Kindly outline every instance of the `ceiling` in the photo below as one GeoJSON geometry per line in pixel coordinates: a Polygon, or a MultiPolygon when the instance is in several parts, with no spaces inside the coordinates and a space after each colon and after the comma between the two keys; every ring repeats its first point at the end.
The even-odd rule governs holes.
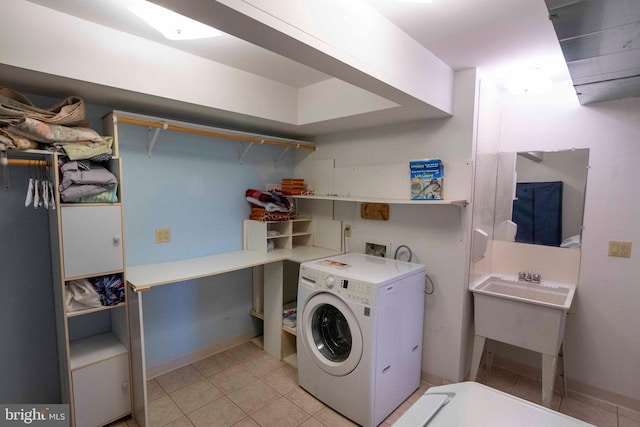
{"type": "MultiPolygon", "coordinates": [[[[455,70],[479,68],[484,76],[502,84],[514,73],[526,68],[541,68],[548,72],[554,81],[567,81],[570,77],[553,26],[548,17],[548,13],[544,0],[435,0],[431,3],[416,3],[391,0],[363,0],[376,9],[396,25],[455,70]]],[[[29,0],[34,3],[68,14],[179,49],[221,63],[295,87],[299,89],[332,77],[232,36],[190,41],[169,41],[127,10],[126,6],[127,0],[29,0]]]]}
{"type": "MultiPolygon", "coordinates": [[[[432,3],[416,3],[391,0],[364,0],[425,47],[454,69],[480,68],[489,76],[503,81],[510,71],[533,66],[544,67],[552,76],[553,80],[568,79],[568,72],[543,0],[436,0],[432,3]]],[[[327,79],[329,76],[232,36],[201,40],[173,41],[166,39],[126,9],[128,0],[55,0],[28,0],[38,4],[97,23],[139,36],[299,88],[327,79]]]]}
{"type": "Polygon", "coordinates": [[[543,0],[436,0],[432,3],[408,3],[391,0],[366,0],[389,19],[455,70],[475,67],[481,69],[484,75],[504,84],[514,72],[533,67],[543,68],[556,81],[568,80],[568,72],[543,0]]]}

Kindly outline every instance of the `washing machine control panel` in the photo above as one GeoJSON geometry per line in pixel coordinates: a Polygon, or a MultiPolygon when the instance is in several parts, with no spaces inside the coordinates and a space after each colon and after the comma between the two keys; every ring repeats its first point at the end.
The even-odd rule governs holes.
{"type": "Polygon", "coordinates": [[[299,284],[310,288],[319,289],[338,294],[346,300],[368,305],[374,305],[376,286],[370,283],[339,276],[335,274],[327,272],[323,272],[303,266],[300,272],[300,280],[299,284]]]}
{"type": "Polygon", "coordinates": [[[330,275],[325,278],[325,284],[327,288],[332,289],[333,289],[336,283],[336,280],[334,276],[333,276],[330,275]]]}
{"type": "Polygon", "coordinates": [[[321,282],[325,288],[332,290],[349,300],[365,304],[373,304],[373,296],[371,290],[371,285],[365,282],[328,274],[323,274],[321,282]]]}

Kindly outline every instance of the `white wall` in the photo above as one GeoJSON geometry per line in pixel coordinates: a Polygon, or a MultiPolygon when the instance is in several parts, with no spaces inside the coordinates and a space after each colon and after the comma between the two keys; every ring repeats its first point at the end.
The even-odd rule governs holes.
{"type": "Polygon", "coordinates": [[[640,102],[638,98],[580,106],[572,87],[568,84],[559,88],[551,95],[507,98],[502,114],[501,151],[518,151],[579,148],[590,148],[588,181],[586,195],[582,255],[578,289],[574,307],[576,314],[568,319],[565,338],[567,373],[571,387],[597,397],[601,397],[635,409],[640,409],[640,341],[638,331],[640,324],[640,285],[640,269],[638,265],[638,250],[632,251],[630,259],[607,257],[608,240],[639,241],[640,231],[637,221],[640,216],[640,203],[637,186],[640,181],[640,169],[637,164],[640,154],[640,102]]]}
{"type": "Polygon", "coordinates": [[[373,111],[390,109],[399,106],[397,104],[352,85],[336,79],[331,79],[304,87],[298,90],[298,124],[305,124],[334,119],[355,114],[373,111]]]}
{"type": "MultiPolygon", "coordinates": [[[[424,263],[435,284],[435,293],[425,296],[425,314],[422,369],[427,377],[455,381],[461,380],[464,374],[463,356],[466,352],[465,319],[470,318],[470,306],[464,301],[467,297],[469,232],[471,207],[453,206],[413,206],[391,205],[389,221],[364,220],[360,218],[359,204],[339,202],[333,206],[331,202],[316,202],[301,206],[308,212],[341,220],[353,226],[353,235],[347,242],[349,252],[364,252],[364,243],[371,240],[390,243],[391,257],[399,245],[406,244],[412,249],[414,262],[424,263]]],[[[378,168],[383,175],[390,166],[405,164],[406,172],[405,182],[407,193],[410,187],[408,161],[417,158],[441,158],[445,165],[445,198],[447,179],[456,177],[447,175],[447,164],[470,163],[475,135],[476,79],[475,69],[456,73],[454,89],[454,114],[452,118],[408,123],[322,137],[317,139],[318,150],[314,154],[298,160],[295,172],[297,176],[309,179],[313,177],[312,169],[325,162],[332,166],[335,158],[335,172],[347,169],[374,171],[378,168]]],[[[378,194],[377,181],[366,181],[363,175],[354,174],[352,178],[365,181],[353,185],[361,191],[378,194]]],[[[467,197],[471,192],[471,173],[465,183],[467,197]]],[[[324,176],[330,182],[334,177],[324,176]]]]}
{"type": "MultiPolygon", "coordinates": [[[[500,241],[496,240],[492,243],[493,256],[491,269],[492,273],[513,276],[517,276],[519,272],[528,270],[540,274],[543,281],[546,280],[577,285],[580,265],[580,251],[571,249],[540,245],[500,241]]],[[[568,313],[575,314],[574,306],[568,313]]],[[[536,364],[539,365],[540,359],[536,357],[536,364]]]]}

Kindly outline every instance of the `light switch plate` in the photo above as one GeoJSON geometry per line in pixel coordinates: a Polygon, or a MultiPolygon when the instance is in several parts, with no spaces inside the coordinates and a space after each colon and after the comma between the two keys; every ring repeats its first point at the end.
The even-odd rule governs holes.
{"type": "Polygon", "coordinates": [[[630,258],[631,251],[631,247],[632,243],[623,241],[609,241],[608,255],[613,257],[617,257],[630,258]]]}

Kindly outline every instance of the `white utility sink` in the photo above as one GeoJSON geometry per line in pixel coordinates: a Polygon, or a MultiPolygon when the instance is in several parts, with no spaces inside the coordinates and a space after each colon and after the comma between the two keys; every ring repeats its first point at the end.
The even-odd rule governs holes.
{"type": "Polygon", "coordinates": [[[571,306],[576,289],[575,285],[545,281],[534,283],[519,280],[511,276],[491,276],[481,282],[469,287],[474,296],[474,309],[475,331],[474,351],[472,363],[471,379],[475,380],[486,338],[542,353],[543,357],[543,405],[549,407],[552,392],[547,388],[552,387],[555,375],[557,359],[563,339],[567,312],[571,306]]]}
{"type": "Polygon", "coordinates": [[[523,281],[519,281],[514,278],[508,278],[492,276],[471,289],[472,292],[504,298],[511,299],[522,302],[562,309],[566,311],[570,308],[575,292],[575,286],[573,285],[542,281],[541,283],[535,283],[523,281]]]}

